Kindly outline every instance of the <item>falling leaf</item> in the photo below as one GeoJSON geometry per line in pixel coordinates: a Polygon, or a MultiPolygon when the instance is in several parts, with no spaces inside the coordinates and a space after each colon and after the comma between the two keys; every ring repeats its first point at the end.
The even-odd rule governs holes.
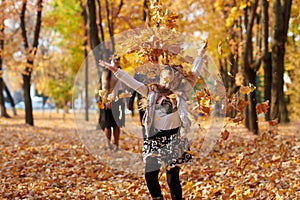
{"type": "Polygon", "coordinates": [[[222,43],[221,40],[218,44],[218,51],[219,55],[222,55],[222,46],[221,48],[222,43]]]}
{"type": "Polygon", "coordinates": [[[205,114],[206,116],[210,114],[211,112],[211,108],[206,106],[202,106],[202,104],[199,108],[200,112],[205,114]]]}
{"type": "Polygon", "coordinates": [[[229,131],[225,129],[225,130],[221,132],[222,138],[223,140],[227,140],[229,136],[229,131]]]}
{"type": "Polygon", "coordinates": [[[270,120],[269,123],[270,126],[274,126],[278,125],[278,120],[276,119],[274,120],[270,120]]]}
{"type": "Polygon", "coordinates": [[[269,104],[268,106],[269,102],[267,99],[267,101],[260,103],[256,106],[256,113],[259,114],[263,112],[266,113],[268,112],[269,104]]]}
{"type": "Polygon", "coordinates": [[[232,120],[234,123],[239,123],[243,121],[244,120],[244,116],[245,115],[241,114],[237,116],[232,120]]]}
{"type": "Polygon", "coordinates": [[[241,94],[250,94],[251,92],[251,88],[248,86],[241,86],[240,89],[241,94]]]}
{"type": "Polygon", "coordinates": [[[256,90],[256,86],[250,83],[249,82],[250,92],[254,92],[256,90]]]}
{"type": "Polygon", "coordinates": [[[229,77],[234,78],[234,76],[228,71],[227,73],[229,77]]]}

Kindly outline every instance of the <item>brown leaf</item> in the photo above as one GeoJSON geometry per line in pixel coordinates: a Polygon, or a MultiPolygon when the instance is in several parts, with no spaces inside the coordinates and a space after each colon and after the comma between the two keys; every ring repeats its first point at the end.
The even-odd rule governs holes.
{"type": "Polygon", "coordinates": [[[244,116],[245,115],[241,114],[237,116],[232,120],[234,123],[239,123],[243,121],[244,120],[244,116]]]}
{"type": "Polygon", "coordinates": [[[268,100],[266,101],[261,103],[256,106],[256,113],[259,114],[263,112],[266,113],[268,112],[269,104],[268,106],[269,102],[268,100]]]}
{"type": "Polygon", "coordinates": [[[222,138],[223,140],[227,140],[229,136],[229,130],[228,132],[225,128],[225,130],[221,132],[222,138]]]}
{"type": "Polygon", "coordinates": [[[271,120],[269,121],[269,125],[274,126],[278,125],[278,120],[276,118],[275,120],[271,120]]]}
{"type": "Polygon", "coordinates": [[[211,108],[209,107],[200,105],[199,109],[200,111],[201,112],[207,115],[209,115],[211,111],[211,108]]]}

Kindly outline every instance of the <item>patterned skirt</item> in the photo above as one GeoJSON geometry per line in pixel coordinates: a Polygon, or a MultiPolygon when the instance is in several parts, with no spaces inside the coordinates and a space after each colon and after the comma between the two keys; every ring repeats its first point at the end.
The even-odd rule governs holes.
{"type": "Polygon", "coordinates": [[[189,152],[190,150],[189,143],[187,138],[181,140],[179,128],[158,132],[153,136],[145,139],[143,146],[143,152],[142,150],[143,157],[144,162],[149,156],[157,158],[158,164],[162,164],[163,163],[168,166],[173,167],[180,164],[186,163],[192,161],[192,156],[189,152]]]}

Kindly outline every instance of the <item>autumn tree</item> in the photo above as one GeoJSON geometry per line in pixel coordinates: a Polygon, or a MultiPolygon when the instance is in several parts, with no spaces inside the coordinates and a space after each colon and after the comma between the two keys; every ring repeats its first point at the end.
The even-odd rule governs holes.
{"type": "Polygon", "coordinates": [[[1,16],[2,22],[5,24],[1,27],[3,31],[0,36],[1,40],[2,48],[1,47],[2,69],[3,90],[2,92],[6,93],[6,99],[10,102],[13,115],[17,114],[15,107],[15,102],[11,92],[17,90],[17,88],[21,88],[20,85],[21,82],[19,78],[15,78],[20,75],[19,68],[19,62],[15,62],[18,60],[20,54],[15,50],[20,47],[20,37],[18,33],[19,27],[19,20],[16,7],[16,3],[11,1],[1,1],[1,13],[4,13],[1,16]]]}
{"type": "Polygon", "coordinates": [[[58,112],[60,108],[64,108],[64,114],[69,112],[68,105],[72,100],[73,85],[76,74],[84,57],[82,53],[82,43],[78,42],[84,37],[84,27],[82,23],[80,0],[68,0],[70,1],[53,0],[48,5],[51,9],[43,15],[43,31],[40,40],[44,42],[40,46],[40,51],[42,56],[41,61],[36,68],[36,75],[34,79],[36,84],[36,88],[39,93],[44,95],[55,102],[55,106],[58,112]]]}
{"type": "MultiPolygon", "coordinates": [[[[4,16],[1,16],[0,21],[0,117],[6,117],[8,118],[9,116],[6,110],[6,108],[4,102],[4,97],[3,93],[4,89],[3,70],[3,57],[4,41],[4,16]]],[[[4,7],[5,1],[3,2],[1,1],[0,7],[3,13],[5,7],[5,5],[4,7]]]]}
{"type": "Polygon", "coordinates": [[[255,34],[258,35],[260,33],[254,31],[258,29],[258,16],[257,12],[258,2],[257,0],[252,2],[244,1],[223,1],[218,0],[214,1],[202,2],[197,9],[205,9],[203,16],[199,15],[200,20],[199,21],[204,30],[208,32],[208,37],[214,44],[212,52],[216,52],[216,56],[224,83],[227,90],[227,95],[230,100],[235,94],[245,95],[245,100],[239,99],[236,103],[237,108],[242,105],[248,105],[245,111],[245,115],[238,116],[234,109],[228,114],[231,118],[243,120],[245,119],[245,124],[252,132],[257,133],[258,129],[256,109],[256,95],[254,91],[239,89],[244,86],[255,88],[257,78],[256,74],[260,65],[259,48],[258,50],[259,44],[254,41],[255,34]],[[217,27],[212,24],[218,24],[217,27]],[[216,12],[210,12],[210,10],[214,11],[216,12]]]}
{"type": "Polygon", "coordinates": [[[300,22],[300,11],[299,9],[300,5],[300,1],[293,1],[291,11],[290,24],[288,38],[286,46],[285,66],[285,70],[292,81],[289,85],[289,83],[285,84],[287,89],[286,93],[287,97],[289,117],[294,120],[299,118],[300,107],[299,90],[300,80],[299,78],[300,72],[299,68],[300,64],[300,39],[296,39],[300,37],[300,30],[299,26],[300,22]]]}
{"type": "Polygon", "coordinates": [[[0,116],[6,117],[10,117],[7,112],[5,105],[4,95],[3,95],[5,91],[8,101],[10,102],[13,113],[13,115],[16,115],[17,113],[15,107],[15,103],[10,91],[7,85],[4,80],[3,75],[4,75],[3,71],[4,55],[5,32],[4,33],[5,26],[4,22],[7,15],[6,14],[10,11],[8,11],[9,6],[8,6],[6,1],[4,0],[2,0],[0,5],[0,9],[2,13],[6,13],[5,14],[1,16],[0,21],[0,116]]]}
{"type": "Polygon", "coordinates": [[[271,113],[270,115],[271,119],[277,119],[281,122],[287,122],[289,121],[285,97],[283,89],[284,85],[283,74],[284,76],[284,68],[285,48],[287,37],[291,8],[292,0],[287,0],[283,1],[279,0],[274,0],[273,2],[274,20],[272,40],[272,76],[271,99],[271,113]]]}
{"type": "Polygon", "coordinates": [[[113,37],[115,33],[116,19],[120,13],[122,8],[124,4],[123,0],[121,0],[117,3],[105,0],[104,3],[99,0],[95,1],[96,0],[87,0],[87,4],[89,24],[89,32],[90,46],[94,54],[96,62],[97,63],[99,59],[108,59],[113,53],[115,49],[115,38],[113,37]],[[100,43],[105,42],[108,37],[111,45],[110,47],[103,45],[99,46],[100,43]],[[109,55],[102,55],[104,54],[99,55],[99,52],[103,53],[107,53],[109,55]]]}
{"type": "MultiPolygon", "coordinates": [[[[88,35],[89,37],[88,30],[88,15],[87,11],[86,4],[84,4],[81,0],[81,4],[80,4],[82,9],[81,16],[82,14],[84,29],[84,38],[83,45],[84,53],[84,57],[87,58],[88,54],[88,35]]],[[[89,65],[88,59],[85,59],[84,63],[85,69],[85,102],[87,102],[89,101],[88,81],[89,81],[88,73],[89,65]]],[[[88,113],[89,107],[88,103],[86,103],[85,106],[85,120],[87,121],[89,120],[89,116],[88,113]]]]}
{"type": "MultiPolygon", "coordinates": [[[[258,4],[258,0],[255,0],[255,1],[245,8],[245,22],[244,20],[245,26],[245,43],[243,55],[243,69],[245,76],[245,85],[253,85],[253,87],[256,87],[256,74],[260,65],[260,58],[254,58],[253,55],[253,44],[252,40],[253,36],[253,28],[255,21],[256,16],[256,11],[258,4]]],[[[258,133],[258,126],[256,110],[256,102],[257,104],[256,96],[255,92],[250,92],[249,97],[249,106],[247,107],[246,114],[246,127],[251,131],[256,134],[258,133]]],[[[246,100],[247,98],[249,96],[246,96],[246,100]]]]}
{"type": "MultiPolygon", "coordinates": [[[[272,71],[271,53],[269,50],[269,1],[267,0],[262,0],[261,8],[261,24],[262,30],[261,34],[262,50],[262,64],[264,72],[264,99],[270,103],[271,97],[271,93],[272,75],[271,71],[272,71]]],[[[269,108],[266,114],[265,117],[266,121],[270,120],[270,109],[269,108]]]]}
{"type": "Polygon", "coordinates": [[[23,83],[24,96],[25,106],[25,118],[26,124],[32,125],[33,127],[34,123],[32,111],[32,102],[30,94],[31,78],[32,71],[33,69],[34,59],[38,49],[39,37],[41,27],[42,19],[42,10],[43,6],[42,4],[42,0],[37,0],[37,4],[36,24],[35,28],[32,46],[31,48],[29,45],[26,27],[26,18],[27,0],[24,0],[22,3],[20,18],[22,35],[26,57],[26,65],[23,72],[22,71],[23,83]]]}

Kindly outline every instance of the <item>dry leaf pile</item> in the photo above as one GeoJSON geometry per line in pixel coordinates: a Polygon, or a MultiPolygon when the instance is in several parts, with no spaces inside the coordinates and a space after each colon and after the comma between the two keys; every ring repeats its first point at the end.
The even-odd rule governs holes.
{"type": "MultiPolygon", "coordinates": [[[[49,114],[35,113],[35,127],[24,126],[24,117],[20,115],[11,119],[0,119],[0,199],[145,199],[151,199],[142,174],[131,174],[111,168],[92,156],[85,148],[76,135],[72,115],[67,115],[65,120],[58,114],[49,114]]],[[[195,153],[194,164],[185,166],[181,171],[182,186],[185,199],[296,199],[300,199],[300,147],[299,124],[295,123],[289,125],[276,127],[260,123],[261,134],[256,136],[249,132],[241,125],[228,126],[225,132],[221,134],[219,139],[213,150],[206,157],[196,155],[204,137],[205,122],[201,122],[204,126],[191,134],[191,148],[195,153]]],[[[134,151],[131,140],[126,139],[126,133],[120,139],[121,148],[134,151]]],[[[162,189],[166,199],[170,199],[165,175],[163,172],[160,177],[162,189]]]]}

